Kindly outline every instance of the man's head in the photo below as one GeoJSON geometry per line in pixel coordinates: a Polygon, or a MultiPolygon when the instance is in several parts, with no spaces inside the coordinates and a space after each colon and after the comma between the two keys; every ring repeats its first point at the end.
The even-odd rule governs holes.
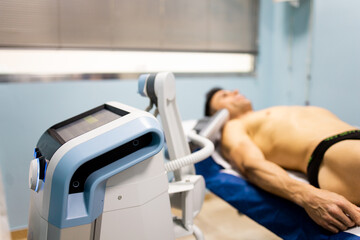
{"type": "Polygon", "coordinates": [[[240,94],[237,89],[232,91],[226,90],[219,88],[213,88],[208,92],[206,96],[205,115],[210,116],[214,114],[218,110],[225,108],[229,111],[230,118],[236,118],[249,111],[252,111],[252,106],[251,101],[244,96],[240,94]]]}

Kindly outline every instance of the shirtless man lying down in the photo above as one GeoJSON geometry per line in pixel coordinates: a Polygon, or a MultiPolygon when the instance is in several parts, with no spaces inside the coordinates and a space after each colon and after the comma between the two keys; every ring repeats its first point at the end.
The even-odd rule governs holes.
{"type": "Polygon", "coordinates": [[[289,200],[301,206],[315,222],[324,228],[335,233],[360,224],[360,208],[355,205],[360,205],[360,130],[342,121],[332,113],[322,108],[310,106],[283,106],[273,107],[258,111],[253,110],[251,102],[237,91],[231,91],[220,89],[212,89],[207,95],[205,111],[208,116],[223,108],[227,109],[230,114],[230,120],[225,124],[222,135],[222,152],[224,157],[244,175],[246,179],[263,189],[274,194],[289,200]],[[284,168],[305,173],[308,177],[310,184],[300,182],[289,177],[284,168]]]}

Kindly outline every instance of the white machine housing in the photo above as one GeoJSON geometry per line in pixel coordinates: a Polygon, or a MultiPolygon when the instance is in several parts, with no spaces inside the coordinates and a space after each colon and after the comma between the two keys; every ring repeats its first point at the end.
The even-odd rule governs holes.
{"type": "Polygon", "coordinates": [[[175,239],[168,190],[168,180],[165,170],[162,150],[164,141],[161,128],[157,120],[149,113],[115,102],[111,102],[104,105],[106,109],[120,110],[122,116],[64,141],[51,137],[51,131],[54,136],[69,126],[71,131],[75,131],[73,125],[84,121],[90,124],[96,120],[96,111],[84,113],[54,126],[46,131],[38,143],[35,159],[31,165],[29,180],[32,187],[30,205],[28,240],[63,240],[67,239],[86,240],[130,239],[134,240],[175,239]],[[150,134],[152,139],[141,145],[142,137],[150,134]],[[127,153],[122,153],[130,143],[134,149],[127,153]],[[106,161],[111,158],[112,160],[106,164],[97,165],[96,162],[106,161]],[[58,141],[57,150],[50,144],[58,141]],[[41,157],[46,166],[41,166],[41,157]],[[79,177],[82,173],[87,176],[79,177]],[[81,168],[84,164],[88,168],[81,168]],[[45,172],[41,178],[41,171],[45,172]],[[77,190],[80,185],[83,189],[77,190]],[[118,160],[116,153],[120,156],[118,160]]]}

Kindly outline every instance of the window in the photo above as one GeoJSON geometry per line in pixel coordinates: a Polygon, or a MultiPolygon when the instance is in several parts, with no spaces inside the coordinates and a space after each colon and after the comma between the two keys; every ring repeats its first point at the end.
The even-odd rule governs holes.
{"type": "Polygon", "coordinates": [[[62,74],[67,73],[134,73],[164,71],[195,73],[210,73],[217,72],[248,73],[254,71],[254,58],[257,53],[258,0],[131,0],[79,0],[75,1],[45,0],[22,1],[0,0],[0,74],[62,74]]]}

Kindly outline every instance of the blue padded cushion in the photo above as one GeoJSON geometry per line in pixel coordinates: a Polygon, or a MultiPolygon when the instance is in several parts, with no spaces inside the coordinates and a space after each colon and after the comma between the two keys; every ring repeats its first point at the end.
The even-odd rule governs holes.
{"type": "Polygon", "coordinates": [[[210,156],[205,160],[200,162],[195,165],[197,174],[201,175],[205,178],[206,186],[209,190],[227,202],[239,211],[265,227],[283,239],[310,239],[323,240],[321,239],[342,240],[359,240],[360,237],[349,233],[341,232],[337,234],[333,234],[325,230],[316,224],[307,214],[304,209],[293,203],[269,193],[259,188],[240,177],[220,172],[222,167],[215,162],[210,156]]]}

